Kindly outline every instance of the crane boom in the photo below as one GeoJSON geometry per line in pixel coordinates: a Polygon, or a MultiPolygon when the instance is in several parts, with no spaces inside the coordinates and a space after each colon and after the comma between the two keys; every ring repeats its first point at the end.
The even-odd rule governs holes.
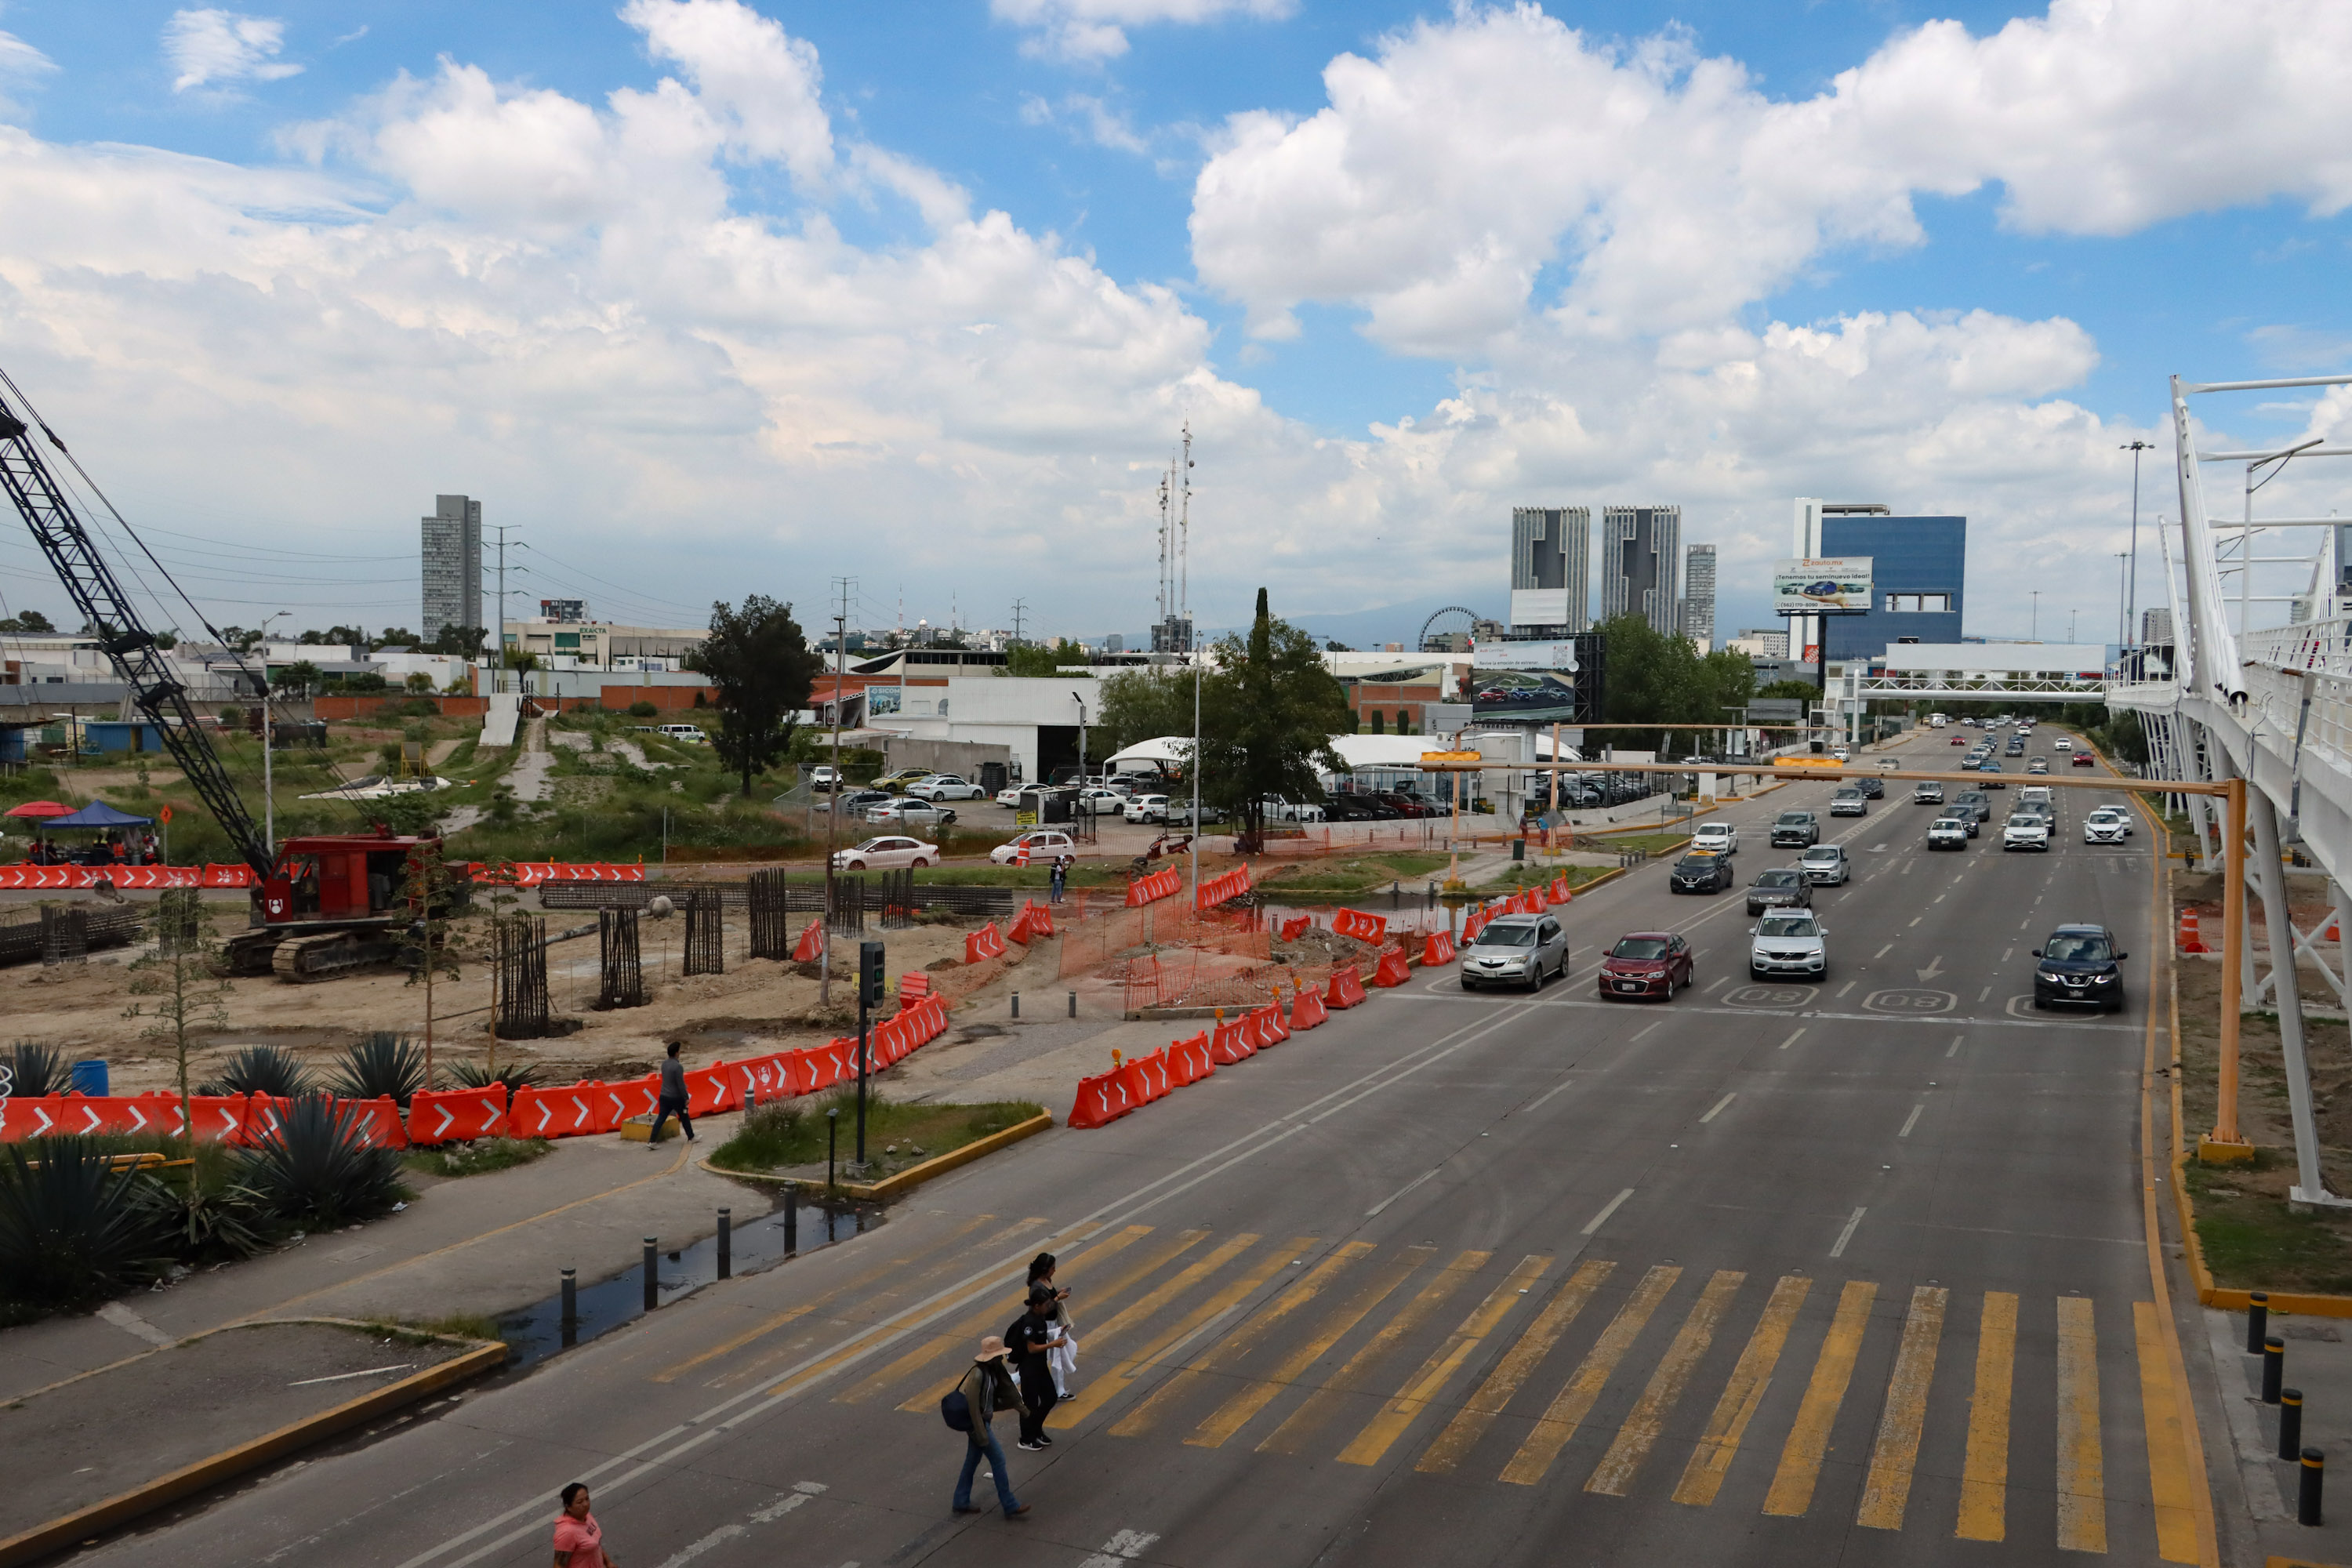
{"type": "Polygon", "coordinates": [[[157,728],[167,749],[258,879],[270,878],[275,851],[250,814],[152,633],[147,630],[34,443],[32,410],[17,408],[0,392],[0,482],[131,694],[135,706],[157,728]]]}

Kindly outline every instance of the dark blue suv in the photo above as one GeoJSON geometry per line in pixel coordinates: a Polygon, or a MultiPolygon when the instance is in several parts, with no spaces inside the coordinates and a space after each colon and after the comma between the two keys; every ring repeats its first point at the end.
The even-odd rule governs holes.
{"type": "Polygon", "coordinates": [[[2108,1011],[2122,1011],[2124,999],[2119,965],[2128,955],[2116,947],[2112,932],[2101,925],[2072,924],[2060,927],[2033,953],[2037,960],[2033,989],[2034,1005],[2038,1008],[2057,1005],[2095,1006],[2108,1011]]]}

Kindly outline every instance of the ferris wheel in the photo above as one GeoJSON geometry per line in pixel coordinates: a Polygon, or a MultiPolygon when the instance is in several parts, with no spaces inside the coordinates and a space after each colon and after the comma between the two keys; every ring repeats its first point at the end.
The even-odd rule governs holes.
{"type": "Polygon", "coordinates": [[[1457,605],[1448,605],[1433,613],[1423,624],[1418,640],[1418,651],[1441,652],[1456,650],[1455,637],[1464,638],[1463,647],[1473,633],[1480,617],[1471,609],[1457,605]]]}

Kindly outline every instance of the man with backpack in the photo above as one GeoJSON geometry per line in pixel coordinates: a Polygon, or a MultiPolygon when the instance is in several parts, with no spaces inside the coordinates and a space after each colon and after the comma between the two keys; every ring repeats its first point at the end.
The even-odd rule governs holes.
{"type": "Polygon", "coordinates": [[[1011,1487],[1003,1451],[991,1426],[997,1410],[1021,1407],[1021,1396],[1004,1363],[1008,1349],[1003,1337],[990,1336],[982,1340],[973,1363],[956,1388],[941,1398],[940,1412],[948,1426],[967,1436],[967,1452],[953,1498],[954,1512],[961,1514],[985,1511],[971,1503],[971,1490],[975,1473],[983,1458],[988,1461],[1004,1518],[1016,1519],[1029,1512],[1029,1505],[1018,1503],[1011,1487]]]}

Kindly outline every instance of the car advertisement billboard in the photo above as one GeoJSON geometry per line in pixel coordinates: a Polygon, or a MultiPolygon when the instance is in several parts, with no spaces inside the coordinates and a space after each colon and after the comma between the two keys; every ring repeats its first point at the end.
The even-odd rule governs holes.
{"type": "Polygon", "coordinates": [[[1473,668],[1479,670],[1504,669],[1573,673],[1580,669],[1574,640],[1488,641],[1475,644],[1472,654],[1473,668]]]}
{"type": "Polygon", "coordinates": [[[1833,557],[1785,560],[1777,563],[1774,574],[1774,614],[1785,616],[1815,614],[1867,613],[1873,606],[1873,559],[1869,557],[1833,557]]]}

